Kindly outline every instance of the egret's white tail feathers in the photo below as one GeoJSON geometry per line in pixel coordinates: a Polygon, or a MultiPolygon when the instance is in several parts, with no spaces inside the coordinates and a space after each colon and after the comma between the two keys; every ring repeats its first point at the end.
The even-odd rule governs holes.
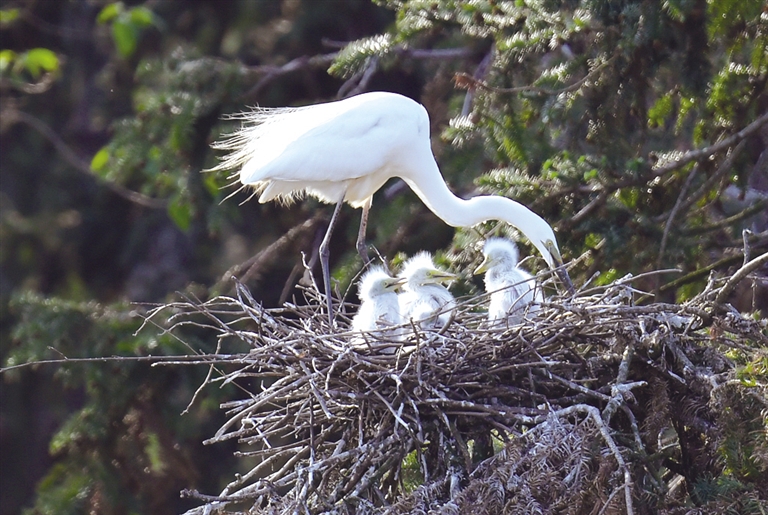
{"type": "Polygon", "coordinates": [[[214,149],[228,151],[218,164],[209,171],[236,170],[230,177],[245,185],[253,187],[255,191],[248,200],[257,195],[261,204],[274,200],[284,204],[290,204],[311,194],[328,203],[336,203],[348,185],[342,183],[331,183],[327,181],[307,181],[277,180],[272,177],[275,168],[280,169],[283,165],[279,160],[289,146],[305,134],[339,115],[339,111],[327,108],[328,103],[303,107],[271,108],[255,108],[251,111],[225,116],[227,120],[243,120],[242,127],[211,145],[214,149]]]}
{"type": "Polygon", "coordinates": [[[302,107],[256,108],[248,112],[243,112],[228,116],[226,119],[243,121],[242,127],[212,145],[213,149],[230,151],[212,170],[223,170],[238,169],[241,182],[245,184],[258,184],[260,170],[281,155],[288,146],[303,135],[338,115],[337,110],[324,108],[328,103],[302,107]]]}

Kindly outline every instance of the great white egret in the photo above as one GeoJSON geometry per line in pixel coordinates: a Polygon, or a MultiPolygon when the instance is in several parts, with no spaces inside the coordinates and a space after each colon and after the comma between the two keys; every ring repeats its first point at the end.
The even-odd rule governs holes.
{"type": "Polygon", "coordinates": [[[529,310],[535,309],[535,304],[543,301],[543,296],[537,287],[533,276],[518,267],[518,251],[516,245],[511,241],[501,238],[488,238],[483,247],[484,260],[473,273],[478,274],[485,272],[484,280],[486,291],[490,293],[490,302],[488,310],[488,317],[489,321],[506,320],[510,325],[522,321],[525,308],[530,305],[529,310]]]}
{"type": "Polygon", "coordinates": [[[399,308],[398,295],[395,291],[399,286],[399,280],[392,277],[380,266],[373,266],[360,279],[358,289],[358,295],[361,301],[361,306],[352,321],[352,329],[356,331],[373,332],[376,337],[390,336],[396,339],[398,335],[385,328],[402,324],[399,308]]]}
{"type": "Polygon", "coordinates": [[[464,200],[454,195],[444,181],[431,150],[430,125],[427,111],[420,103],[401,95],[385,92],[369,92],[337,101],[303,107],[258,109],[230,117],[244,121],[242,128],[212,146],[229,152],[213,170],[237,170],[234,175],[245,186],[252,186],[261,203],[276,199],[288,202],[307,194],[336,206],[319,251],[331,326],[333,321],[329,267],[328,263],[330,238],[343,201],[363,210],[356,248],[367,262],[367,252],[364,241],[368,214],[374,193],[391,177],[401,177],[432,212],[453,227],[467,227],[489,220],[501,220],[519,229],[537,248],[551,269],[558,271],[566,284],[570,285],[552,228],[539,216],[517,202],[501,196],[480,196],[464,200]]]}
{"type": "Polygon", "coordinates": [[[403,268],[398,277],[403,284],[403,292],[399,294],[400,312],[404,322],[411,320],[419,322],[423,329],[437,329],[447,324],[450,318],[451,312],[456,306],[453,295],[441,284],[457,279],[456,275],[440,270],[434,265],[431,255],[427,252],[419,252],[404,263],[403,268]]]}

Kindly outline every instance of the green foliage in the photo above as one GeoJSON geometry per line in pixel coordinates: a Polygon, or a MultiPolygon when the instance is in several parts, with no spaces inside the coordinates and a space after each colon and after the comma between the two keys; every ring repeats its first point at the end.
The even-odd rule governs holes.
{"type": "MultiPolygon", "coordinates": [[[[109,144],[97,152],[92,159],[91,168],[106,180],[124,185],[150,196],[171,199],[168,210],[169,215],[179,228],[186,231],[194,215],[189,188],[190,175],[194,174],[193,180],[202,180],[200,170],[204,163],[194,159],[202,150],[192,145],[207,144],[197,133],[211,127],[199,124],[201,118],[212,118],[217,114],[220,104],[227,98],[240,77],[240,68],[215,59],[205,58],[195,59],[178,51],[174,58],[163,61],[153,59],[144,61],[139,66],[136,74],[138,83],[133,94],[133,105],[136,115],[116,121],[113,126],[114,135],[109,144]]],[[[215,198],[220,196],[225,177],[209,174],[204,177],[207,193],[215,198]]]]}
{"type": "Polygon", "coordinates": [[[70,467],[62,462],[53,466],[38,486],[38,497],[34,508],[25,510],[23,515],[78,515],[88,510],[89,498],[93,492],[93,478],[88,476],[88,471],[70,467]]]}
{"type": "Polygon", "coordinates": [[[346,46],[338,55],[331,66],[328,71],[330,74],[345,78],[348,78],[354,74],[359,72],[366,67],[371,57],[376,56],[377,58],[386,57],[389,52],[393,49],[394,43],[390,35],[384,34],[361,40],[355,41],[346,46]]]}
{"type": "Polygon", "coordinates": [[[168,213],[171,218],[178,228],[184,231],[189,230],[193,215],[190,203],[184,199],[182,195],[178,195],[173,197],[168,207],[168,213]]]}
{"type": "MultiPolygon", "coordinates": [[[[20,344],[8,354],[5,365],[9,366],[49,359],[56,359],[65,356],[69,357],[108,356],[113,354],[117,348],[134,356],[144,355],[150,352],[157,354],[173,354],[187,350],[179,342],[167,336],[158,338],[148,332],[136,337],[133,333],[139,328],[141,319],[130,316],[131,310],[128,304],[102,305],[96,302],[78,302],[26,292],[14,298],[10,307],[18,313],[19,320],[12,334],[13,339],[20,344]]],[[[70,387],[90,378],[96,380],[103,378],[104,369],[76,365],[59,370],[60,378],[70,387]],[[88,370],[83,376],[80,368],[88,370]]]]}
{"type": "MultiPolygon", "coordinates": [[[[765,84],[768,77],[768,21],[761,2],[730,0],[707,2],[706,14],[697,1],[665,2],[663,6],[645,2],[467,2],[414,0],[381,2],[399,13],[392,41],[415,48],[427,34],[442,34],[441,42],[464,38],[494,41],[491,65],[481,78],[485,86],[474,89],[472,115],[451,120],[442,136],[456,146],[482,139],[494,170],[477,181],[483,191],[511,196],[531,207],[548,220],[560,221],[560,244],[567,256],[575,257],[587,248],[593,249],[585,273],[602,270],[604,278],[650,270],[658,266],[677,266],[689,272],[702,265],[703,255],[695,249],[722,247],[716,234],[683,236],[708,223],[708,217],[689,207],[675,215],[673,244],[660,248],[661,224],[667,217],[693,164],[659,178],[653,169],[680,157],[679,148],[696,148],[715,142],[753,121],[765,99],[765,84]],[[587,214],[571,220],[585,209],[587,214]]],[[[702,163],[703,170],[687,190],[709,199],[716,189],[699,188],[715,167],[702,163]]],[[[388,52],[360,42],[367,58],[374,52],[388,52]]],[[[688,296],[704,284],[697,282],[688,296]]],[[[722,162],[724,153],[712,157],[722,162]]]]}
{"type": "MultiPolygon", "coordinates": [[[[187,439],[186,448],[202,438],[197,429],[188,427],[178,418],[206,371],[191,369],[180,370],[171,374],[149,373],[149,364],[114,359],[95,366],[91,363],[73,363],[57,368],[56,378],[69,389],[84,389],[88,394],[84,405],[73,412],[52,438],[49,450],[58,462],[40,483],[35,508],[28,513],[78,513],[95,501],[145,512],[167,486],[169,468],[183,463],[190,467],[190,458],[185,450],[173,443],[187,439]],[[157,483],[157,491],[147,486],[137,493],[131,485],[133,475],[139,476],[150,473],[157,483]]],[[[92,302],[79,303],[27,293],[15,298],[11,307],[20,314],[13,334],[15,344],[6,361],[5,366],[49,359],[114,356],[178,355],[190,352],[178,339],[146,330],[136,333],[141,321],[126,305],[105,306],[92,302]]],[[[187,339],[202,351],[210,350],[210,341],[197,339],[190,333],[187,339]]]]}
{"type": "Polygon", "coordinates": [[[161,22],[151,10],[143,6],[139,6],[128,9],[121,0],[107,5],[102,9],[97,18],[98,23],[111,25],[112,36],[119,54],[124,58],[130,58],[135,53],[142,31],[151,26],[162,27],[161,22]]]}
{"type": "Polygon", "coordinates": [[[693,487],[693,494],[705,512],[731,515],[763,515],[765,506],[764,502],[756,492],[750,490],[747,485],[734,478],[721,476],[717,478],[705,478],[696,483],[693,487]]]}
{"type": "Polygon", "coordinates": [[[13,8],[9,9],[0,9],[0,27],[6,26],[11,24],[18,19],[20,10],[17,8],[13,8]]]}
{"type": "Polygon", "coordinates": [[[715,0],[707,2],[708,26],[708,30],[710,38],[725,37],[740,29],[744,30],[749,24],[753,24],[759,19],[765,17],[764,7],[764,3],[758,0],[715,0]]]}
{"type": "Polygon", "coordinates": [[[16,52],[8,49],[0,50],[0,74],[8,76],[15,80],[23,80],[30,78],[37,81],[43,73],[55,73],[59,71],[60,63],[59,58],[56,53],[46,48],[34,48],[23,52],[16,52]]]}
{"type": "Polygon", "coordinates": [[[403,460],[401,467],[401,471],[403,484],[403,489],[404,493],[409,494],[424,483],[424,479],[419,462],[419,450],[414,450],[407,455],[403,460]]]}
{"type": "Polygon", "coordinates": [[[671,93],[662,96],[658,98],[653,106],[648,110],[648,124],[650,128],[659,127],[663,127],[666,123],[673,110],[673,98],[671,93]]]}

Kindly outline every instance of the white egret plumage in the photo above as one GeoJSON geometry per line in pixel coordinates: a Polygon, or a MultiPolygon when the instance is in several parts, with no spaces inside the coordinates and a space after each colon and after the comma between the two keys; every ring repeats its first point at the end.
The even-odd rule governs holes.
{"type": "Polygon", "coordinates": [[[429,329],[437,329],[447,324],[456,305],[453,295],[443,284],[457,279],[456,275],[439,269],[434,265],[431,255],[427,252],[419,252],[404,263],[402,270],[398,276],[403,285],[403,292],[398,295],[400,312],[404,322],[411,320],[419,322],[422,328],[429,329]]]}
{"type": "Polygon", "coordinates": [[[399,286],[399,280],[392,277],[380,266],[373,266],[360,279],[358,287],[358,295],[361,301],[361,306],[351,322],[353,331],[371,332],[378,337],[391,337],[397,340],[397,334],[391,329],[386,329],[401,324],[401,318],[399,308],[398,295],[395,291],[399,286]]]}
{"type": "Polygon", "coordinates": [[[539,216],[517,202],[501,196],[480,196],[464,200],[454,195],[444,181],[431,150],[429,116],[422,105],[404,96],[385,92],[371,92],[333,102],[294,108],[259,109],[231,117],[244,120],[244,127],[213,146],[229,152],[213,170],[234,169],[241,184],[254,187],[261,203],[275,199],[290,201],[306,193],[324,202],[337,204],[319,250],[330,321],[332,325],[331,287],[328,260],[331,234],[343,201],[363,210],[357,248],[366,262],[367,256],[364,240],[368,214],[374,193],[391,177],[401,177],[432,212],[451,226],[471,226],[487,220],[501,220],[519,229],[537,248],[551,268],[559,271],[566,284],[570,285],[552,228],[539,216]]]}
{"type": "Polygon", "coordinates": [[[516,245],[511,241],[501,238],[488,238],[483,247],[484,260],[473,273],[478,274],[485,272],[484,280],[486,291],[490,293],[490,301],[488,311],[488,317],[489,321],[505,320],[510,324],[519,323],[523,318],[527,306],[529,311],[536,309],[536,304],[543,301],[543,297],[532,275],[518,267],[518,251],[516,245]]]}

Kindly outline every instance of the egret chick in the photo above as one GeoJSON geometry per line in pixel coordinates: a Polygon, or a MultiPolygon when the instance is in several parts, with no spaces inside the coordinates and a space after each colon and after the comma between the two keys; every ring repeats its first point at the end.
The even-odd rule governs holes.
{"type": "Polygon", "coordinates": [[[516,324],[523,320],[525,309],[529,306],[529,312],[537,308],[536,304],[543,301],[543,297],[532,275],[518,267],[518,251],[516,246],[512,241],[501,238],[488,238],[485,243],[483,250],[484,260],[474,272],[476,275],[485,272],[484,282],[486,290],[490,295],[490,302],[488,310],[488,321],[506,320],[508,324],[516,324]]]}
{"type": "Polygon", "coordinates": [[[368,260],[364,241],[368,214],[374,193],[393,177],[401,177],[431,211],[448,224],[455,227],[468,227],[489,220],[504,221],[519,229],[541,253],[548,265],[559,273],[569,289],[573,288],[564,267],[553,230],[541,217],[515,201],[501,196],[479,196],[465,200],[454,195],[445,183],[431,150],[430,123],[427,111],[421,104],[401,95],[384,92],[370,92],[333,102],[296,108],[260,109],[229,117],[245,121],[243,128],[213,146],[229,152],[213,170],[236,170],[235,175],[243,186],[252,186],[262,203],[275,199],[289,202],[306,194],[328,203],[337,203],[319,250],[330,325],[333,321],[329,264],[329,248],[331,235],[343,202],[363,211],[356,245],[364,261],[368,260]]]}
{"type": "Polygon", "coordinates": [[[443,284],[457,279],[456,275],[440,270],[434,265],[431,255],[427,252],[420,252],[406,261],[401,272],[398,276],[402,283],[404,291],[398,296],[400,312],[404,322],[411,320],[419,322],[423,329],[438,329],[446,325],[450,318],[451,312],[456,306],[454,297],[443,284]]]}
{"type": "Polygon", "coordinates": [[[395,291],[399,286],[399,280],[392,277],[380,266],[373,266],[359,280],[358,293],[361,303],[359,310],[352,320],[352,329],[355,331],[372,332],[376,338],[388,337],[394,339],[398,339],[398,334],[392,329],[386,330],[386,328],[402,324],[399,309],[398,296],[395,291]]]}

